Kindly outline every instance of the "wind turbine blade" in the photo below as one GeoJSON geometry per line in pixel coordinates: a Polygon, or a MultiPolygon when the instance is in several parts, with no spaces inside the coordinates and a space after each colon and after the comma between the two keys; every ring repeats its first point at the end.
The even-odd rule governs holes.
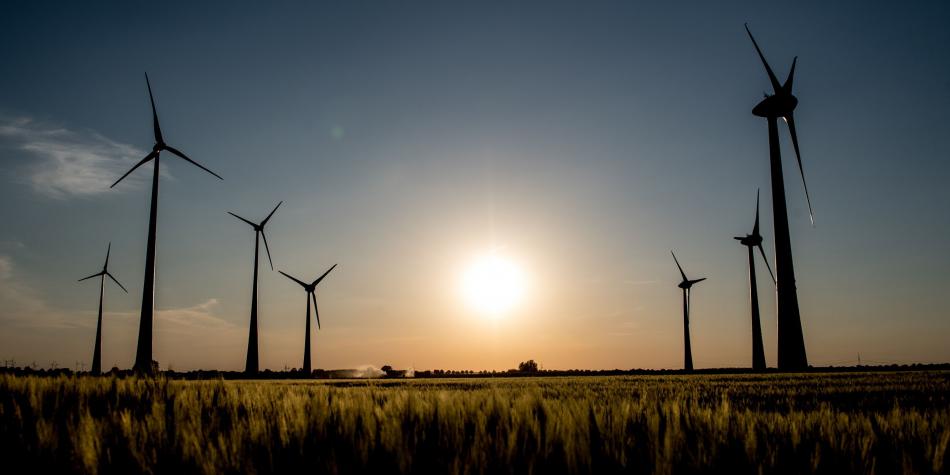
{"type": "Polygon", "coordinates": [[[807,186],[805,179],[798,141],[793,113],[790,113],[784,117],[789,129],[799,168],[803,183],[806,199],[808,205],[810,218],[812,226],[814,226],[814,215],[807,186]]]}
{"type": "Polygon", "coordinates": [[[282,203],[282,201],[280,201],[275,207],[269,215],[262,221],[261,226],[262,228],[268,222],[279,207],[282,203]]]}
{"type": "Polygon", "coordinates": [[[318,284],[338,265],[336,264],[335,264],[330,268],[322,275],[314,281],[312,285],[316,286],[318,284]]]}
{"type": "Polygon", "coordinates": [[[754,227],[752,235],[756,236],[760,235],[759,234],[759,190],[757,189],[756,207],[756,211],[754,227]]]}
{"type": "Polygon", "coordinates": [[[752,41],[757,52],[766,70],[775,93],[779,93],[782,88],[775,75],[766,60],[751,32],[748,27],[746,22],[745,28],[749,36],[752,41]]]}
{"type": "Polygon", "coordinates": [[[773,281],[773,283],[777,283],[777,281],[771,268],[763,247],[760,242],[760,244],[756,247],[759,249],[763,259],[764,260],[770,275],[773,281]]]}
{"type": "Polygon", "coordinates": [[[790,71],[783,88],[789,95],[792,91],[794,77],[795,69],[797,61],[797,55],[793,60],[793,62],[790,71]]]}
{"type": "Polygon", "coordinates": [[[116,283],[121,289],[127,293],[128,293],[127,289],[110,273],[106,272],[105,275],[106,275],[116,283]]]}
{"type": "Polygon", "coordinates": [[[232,212],[227,213],[241,220],[250,225],[256,229],[259,226],[254,223],[232,212]]]}
{"type": "Polygon", "coordinates": [[[80,279],[76,282],[79,282],[103,275],[105,273],[103,272],[99,272],[80,279]]]}
{"type": "Polygon", "coordinates": [[[146,72],[145,74],[150,100],[152,110],[153,114],[153,124],[154,138],[156,143],[163,143],[163,140],[156,109],[154,102],[152,91],[150,87],[150,83],[146,72]]]}
{"type": "Polygon", "coordinates": [[[261,235],[262,235],[267,255],[272,271],[274,270],[273,265],[266,236],[263,229],[261,229],[261,235]]]}
{"type": "Polygon", "coordinates": [[[306,288],[307,284],[292,276],[282,271],[277,271],[282,274],[286,277],[296,282],[302,286],[306,288]]]}
{"type": "Polygon", "coordinates": [[[321,327],[319,313],[315,296],[315,293],[311,292],[311,296],[313,300],[314,307],[314,311],[316,322],[318,326],[318,331],[321,327]]]}
{"type": "Polygon", "coordinates": [[[681,274],[683,281],[688,281],[688,280],[674,253],[671,250],[671,253],[681,274]]]}
{"type": "Polygon", "coordinates": [[[701,279],[697,279],[690,281],[690,284],[694,284],[707,280],[707,278],[699,278],[701,279]]]}
{"type": "Polygon", "coordinates": [[[139,162],[112,184],[110,188],[114,187],[126,177],[136,169],[147,162],[153,158],[157,157],[157,152],[153,151],[147,155],[139,162]]]}
{"type": "Polygon", "coordinates": [[[166,145],[165,148],[172,153],[209,173],[218,178],[222,180],[224,179],[222,177],[213,172],[209,169],[199,164],[193,160],[188,157],[180,151],[172,147],[166,145]]]}
{"type": "Polygon", "coordinates": [[[104,269],[107,269],[108,267],[109,259],[111,251],[111,242],[109,242],[107,249],[107,255],[105,261],[104,269]]]}

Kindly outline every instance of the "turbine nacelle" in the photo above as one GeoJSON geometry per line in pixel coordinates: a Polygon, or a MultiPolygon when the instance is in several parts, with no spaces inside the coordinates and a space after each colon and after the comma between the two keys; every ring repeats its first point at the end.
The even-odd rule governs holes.
{"type": "Polygon", "coordinates": [[[781,94],[768,95],[753,108],[752,113],[757,116],[766,118],[771,117],[786,117],[792,113],[798,104],[797,98],[789,93],[781,94]]]}
{"type": "Polygon", "coordinates": [[[750,254],[754,248],[758,248],[772,278],[773,282],[775,282],[775,277],[770,266],[762,244],[763,242],[763,238],[759,232],[759,190],[757,190],[756,201],[756,209],[754,226],[751,234],[748,234],[744,237],[734,237],[734,239],[739,240],[741,244],[749,247],[750,254]]]}
{"type": "Polygon", "coordinates": [[[80,279],[77,281],[81,282],[96,277],[102,277],[103,281],[105,277],[108,277],[120,287],[124,291],[128,293],[127,289],[108,271],[109,257],[111,253],[111,241],[107,248],[107,253],[104,264],[103,269],[99,272],[80,279]]]}
{"type": "Polygon", "coordinates": [[[296,278],[282,271],[278,271],[278,272],[297,283],[304,288],[307,293],[314,293],[317,286],[338,264],[335,264],[332,266],[319,277],[312,282],[311,283],[307,283],[296,278]]]}
{"type": "Polygon", "coordinates": [[[766,94],[764,99],[752,109],[752,114],[772,120],[782,117],[787,124],[795,152],[809,210],[809,218],[814,227],[814,215],[805,179],[793,112],[798,104],[798,100],[792,93],[797,57],[794,58],[788,75],[784,85],[779,82],[746,24],[745,28],[766,71],[774,92],[771,96],[766,94]]]}
{"type": "Polygon", "coordinates": [[[747,235],[744,237],[733,237],[737,240],[743,245],[751,247],[755,247],[760,246],[763,242],[763,237],[760,235],[747,235]]]}
{"type": "Polygon", "coordinates": [[[191,159],[182,152],[173,147],[169,146],[164,142],[154,101],[147,74],[146,78],[152,112],[153,112],[153,128],[155,143],[152,148],[151,152],[112,184],[110,188],[115,186],[140,166],[154,159],[157,159],[162,151],[167,151],[171,153],[214,176],[222,180],[223,178],[207,168],[191,159]]]}
{"type": "Polygon", "coordinates": [[[695,284],[702,281],[706,280],[706,278],[695,279],[693,280],[688,279],[685,273],[679,263],[674,253],[671,250],[671,255],[672,255],[679,271],[681,273],[682,281],[678,285],[678,287],[684,290],[688,290],[695,284]]]}
{"type": "Polygon", "coordinates": [[[699,278],[701,279],[689,280],[685,280],[678,284],[678,287],[685,290],[689,290],[693,285],[702,281],[706,280],[706,278],[699,278]]]}
{"type": "Polygon", "coordinates": [[[278,271],[280,274],[297,283],[305,289],[308,297],[308,318],[309,316],[309,309],[311,300],[313,303],[318,329],[320,328],[320,323],[319,312],[317,308],[317,301],[315,295],[315,288],[337,265],[336,263],[319,277],[309,284],[282,271],[278,271]]]}
{"type": "Polygon", "coordinates": [[[273,269],[273,264],[269,250],[269,247],[264,229],[267,223],[271,218],[282,203],[282,201],[280,201],[264,220],[259,223],[255,223],[232,212],[227,213],[253,227],[255,233],[260,233],[260,235],[263,239],[265,248],[272,271],[273,269]]]}

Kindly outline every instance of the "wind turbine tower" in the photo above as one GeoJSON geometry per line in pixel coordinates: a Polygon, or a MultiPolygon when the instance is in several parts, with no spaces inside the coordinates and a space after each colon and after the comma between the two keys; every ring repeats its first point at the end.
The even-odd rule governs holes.
{"type": "Polygon", "coordinates": [[[682,289],[684,316],[684,369],[687,371],[693,371],[693,364],[691,348],[689,325],[690,303],[690,297],[691,287],[695,284],[707,279],[703,278],[692,280],[688,279],[685,273],[679,263],[674,253],[671,250],[671,253],[682,277],[682,281],[677,286],[682,289]]]}
{"type": "Polygon", "coordinates": [[[149,81],[146,73],[146,78],[153,115],[153,131],[155,143],[151,152],[115,182],[111,187],[115,186],[136,169],[149,161],[153,161],[153,170],[148,234],[146,254],[145,273],[142,294],[142,300],[136,357],[134,365],[134,371],[149,375],[152,371],[152,337],[155,287],[155,268],[159,179],[160,168],[159,163],[161,151],[167,151],[196,166],[220,179],[221,177],[188,157],[180,151],[166,144],[162,134],[149,81]]]}
{"type": "Polygon", "coordinates": [[[762,245],[763,239],[759,232],[759,197],[757,193],[755,222],[752,233],[742,237],[735,237],[740,243],[748,248],[748,255],[750,282],[750,293],[752,328],[752,355],[753,369],[757,371],[764,371],[766,367],[765,355],[762,336],[757,287],[757,283],[754,260],[754,249],[758,248],[774,283],[774,275],[770,267],[762,245]]]}
{"type": "Polygon", "coordinates": [[[107,248],[107,253],[104,265],[101,271],[78,280],[79,282],[96,277],[100,277],[100,288],[97,327],[91,371],[93,375],[101,375],[101,351],[102,329],[104,291],[104,280],[107,276],[115,282],[121,289],[127,293],[126,289],[108,270],[109,258],[111,251],[111,241],[107,248]]]}
{"type": "Polygon", "coordinates": [[[791,246],[777,121],[780,117],[787,123],[803,183],[811,221],[814,226],[814,216],[803,171],[793,112],[799,102],[792,92],[797,57],[793,60],[789,74],[784,84],[779,82],[747,26],[746,30],[765,68],[773,89],[773,95],[765,94],[765,98],[752,109],[753,114],[767,119],[768,127],[774,229],[778,334],[778,369],[788,371],[797,371],[807,369],[808,365],[798,302],[791,246]]]}
{"type": "Polygon", "coordinates": [[[312,372],[311,365],[311,333],[310,304],[312,299],[318,330],[320,329],[320,322],[317,301],[315,297],[315,288],[337,265],[335,264],[322,275],[309,284],[306,283],[282,271],[278,272],[302,286],[306,292],[307,296],[306,330],[305,337],[305,341],[304,358],[302,368],[309,378],[312,372]]]}
{"type": "Polygon", "coordinates": [[[269,263],[273,271],[273,265],[268,245],[264,231],[264,227],[271,218],[282,203],[283,202],[279,202],[267,217],[258,224],[250,221],[234,213],[229,212],[232,216],[243,221],[252,227],[255,232],[255,244],[252,294],[249,335],[245,374],[256,374],[259,370],[258,315],[258,266],[259,246],[262,236],[269,263]]]}

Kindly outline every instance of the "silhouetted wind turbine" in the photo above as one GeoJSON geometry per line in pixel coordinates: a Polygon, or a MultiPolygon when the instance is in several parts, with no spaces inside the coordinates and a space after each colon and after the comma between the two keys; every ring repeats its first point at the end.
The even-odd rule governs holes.
{"type": "Polygon", "coordinates": [[[693,371],[693,364],[691,351],[690,334],[689,330],[690,290],[693,285],[699,282],[706,280],[706,278],[702,278],[693,280],[688,279],[685,273],[679,263],[674,253],[671,250],[671,253],[682,277],[682,281],[677,286],[682,289],[683,293],[684,323],[684,367],[686,371],[693,371]]]}
{"type": "Polygon", "coordinates": [[[180,151],[166,144],[163,138],[147,74],[146,78],[153,115],[153,129],[155,143],[151,152],[115,182],[111,187],[115,186],[136,169],[150,160],[154,161],[151,196],[149,224],[141,314],[136,357],[134,368],[138,373],[152,373],[152,332],[154,301],[155,258],[159,177],[159,158],[162,151],[167,151],[196,166],[220,179],[221,177],[188,157],[180,151]]]}
{"type": "Polygon", "coordinates": [[[789,231],[777,120],[780,116],[787,122],[803,183],[811,221],[814,226],[814,218],[803,170],[793,113],[799,100],[792,94],[792,89],[797,56],[793,61],[789,74],[784,84],[780,84],[751,33],[746,25],[747,32],[765,68],[774,91],[773,95],[765,94],[765,98],[753,108],[752,114],[766,118],[768,123],[773,214],[775,239],[776,283],[778,331],[778,368],[782,370],[803,370],[808,366],[797,296],[789,231]]]}
{"type": "Polygon", "coordinates": [[[228,213],[250,225],[255,231],[255,245],[252,296],[248,347],[245,372],[249,374],[256,374],[259,370],[258,321],[258,265],[259,245],[261,237],[263,237],[266,252],[272,271],[273,266],[264,228],[267,223],[271,218],[282,203],[282,200],[260,224],[256,224],[232,212],[228,213]]]}
{"type": "Polygon", "coordinates": [[[302,369],[309,376],[311,373],[311,335],[310,308],[311,298],[312,298],[316,320],[319,330],[320,326],[319,314],[315,294],[315,287],[338,265],[335,264],[322,275],[309,284],[306,283],[282,271],[278,271],[304,288],[307,294],[306,332],[305,340],[304,359],[302,369]]]}
{"type": "Polygon", "coordinates": [[[752,233],[742,237],[735,237],[740,243],[748,248],[750,284],[750,292],[752,323],[752,351],[753,369],[759,371],[766,370],[766,363],[762,337],[754,260],[754,248],[758,248],[773,280],[775,280],[762,246],[763,239],[759,232],[759,195],[757,190],[756,211],[755,221],[752,233]]]}
{"type": "Polygon", "coordinates": [[[98,313],[97,327],[94,352],[91,370],[92,375],[101,375],[101,347],[102,325],[103,310],[104,290],[104,280],[106,276],[113,280],[121,289],[127,293],[126,289],[108,270],[109,257],[111,252],[111,241],[107,248],[107,253],[104,265],[101,271],[78,280],[79,282],[96,277],[100,277],[100,289],[98,313]]]}

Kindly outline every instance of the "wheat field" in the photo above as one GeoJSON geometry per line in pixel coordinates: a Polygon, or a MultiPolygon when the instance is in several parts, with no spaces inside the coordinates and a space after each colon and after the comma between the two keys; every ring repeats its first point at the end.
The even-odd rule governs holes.
{"type": "Polygon", "coordinates": [[[175,381],[166,379],[0,376],[0,457],[9,473],[419,473],[485,474],[508,473],[687,473],[703,471],[734,473],[945,473],[950,471],[950,372],[907,372],[903,373],[693,376],[663,376],[334,381],[175,381]]]}

